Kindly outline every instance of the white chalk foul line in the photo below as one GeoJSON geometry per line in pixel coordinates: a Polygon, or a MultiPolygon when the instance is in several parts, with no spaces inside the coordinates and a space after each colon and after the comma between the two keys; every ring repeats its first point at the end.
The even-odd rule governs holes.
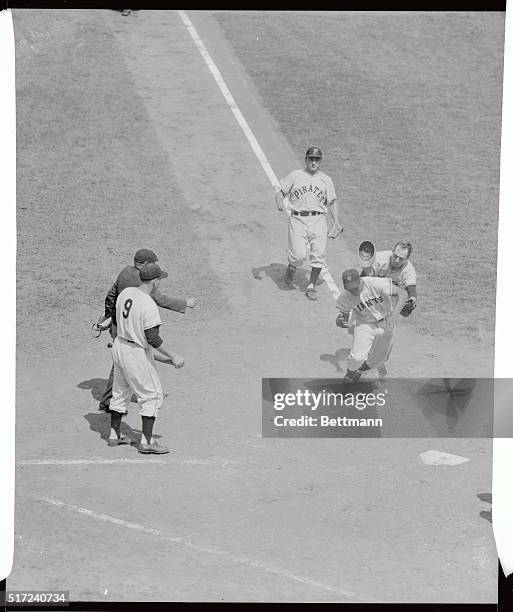
{"type": "MultiPolygon", "coordinates": [[[[276,189],[280,189],[280,183],[260,145],[227,86],[225,81],[216,65],[187,14],[185,10],[179,10],[178,13],[181,19],[206,63],[229,107],[247,139],[250,145],[272,186],[276,189]]],[[[321,274],[336,301],[341,293],[327,268],[322,268],[321,274]]]]}
{"type": "Polygon", "coordinates": [[[59,460],[40,460],[36,459],[32,460],[27,460],[18,462],[18,465],[81,465],[104,464],[142,464],[153,463],[162,464],[167,462],[157,459],[108,459],[94,458],[92,459],[81,459],[59,460]]]}
{"type": "Polygon", "coordinates": [[[218,465],[224,467],[235,462],[223,459],[214,460],[189,458],[191,459],[182,459],[174,457],[170,457],[165,459],[148,458],[140,459],[124,459],[126,458],[110,459],[99,458],[83,459],[55,460],[39,460],[39,459],[20,461],[17,465],[81,465],[104,464],[125,464],[129,465],[140,464],[163,464],[198,465],[218,465]]]}
{"type": "Polygon", "coordinates": [[[377,602],[369,598],[363,598],[350,591],[322,583],[316,580],[294,574],[285,569],[268,565],[256,560],[235,555],[229,551],[199,545],[180,537],[169,537],[159,530],[151,528],[78,506],[40,496],[39,501],[96,519],[158,537],[167,542],[201,553],[226,557],[233,563],[254,568],[322,590],[338,594],[344,597],[364,601],[377,602]]]}

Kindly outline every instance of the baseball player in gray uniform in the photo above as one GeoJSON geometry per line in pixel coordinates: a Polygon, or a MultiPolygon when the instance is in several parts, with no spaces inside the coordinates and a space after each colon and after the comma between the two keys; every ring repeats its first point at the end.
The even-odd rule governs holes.
{"type": "MultiPolygon", "coordinates": [[[[394,284],[406,290],[408,295],[407,305],[412,312],[416,306],[417,298],[417,280],[415,268],[411,262],[410,258],[413,248],[411,243],[406,241],[397,241],[392,251],[383,251],[373,252],[374,246],[371,242],[365,241],[360,246],[360,259],[362,263],[362,269],[361,276],[371,276],[391,278],[394,284]],[[371,258],[367,261],[362,260],[362,254],[366,249],[369,253],[372,249],[371,258]]],[[[404,317],[408,315],[402,313],[404,317]]]]}
{"type": "Polygon", "coordinates": [[[329,176],[320,171],[322,152],[318,147],[310,147],[306,152],[304,169],[294,170],[280,181],[280,187],[275,196],[275,203],[279,211],[289,212],[288,237],[288,265],[284,280],[287,285],[292,285],[295,270],[307,258],[307,247],[310,246],[310,257],[311,273],[305,296],[312,300],[317,300],[317,283],[321,271],[326,265],[326,258],[325,254],[328,234],[326,214],[331,215],[332,227],[329,233],[329,238],[335,238],[344,230],[338,220],[339,216],[338,205],[333,181],[329,176]]]}
{"type": "Polygon", "coordinates": [[[349,331],[352,336],[352,346],[348,356],[347,369],[344,379],[347,383],[359,380],[363,372],[374,368],[378,368],[386,362],[392,349],[397,319],[407,300],[407,292],[393,283],[391,278],[361,277],[356,269],[348,269],[343,272],[342,277],[343,289],[337,301],[336,306],[339,311],[336,321],[336,325],[349,331]]]}
{"type": "Polygon", "coordinates": [[[170,452],[167,448],[158,444],[153,437],[153,426],[163,401],[163,390],[155,367],[154,348],[178,369],[184,366],[183,358],[171,352],[160,336],[159,329],[161,322],[159,309],[151,295],[154,290],[158,288],[161,279],[169,276],[155,263],[146,263],[140,269],[140,285],[128,287],[122,290],[118,297],[116,304],[117,335],[113,343],[112,353],[114,364],[113,395],[110,403],[111,421],[111,430],[108,442],[109,447],[129,443],[120,434],[122,416],[128,412],[132,394],[136,395],[142,422],[142,434],[139,452],[145,454],[162,454],[170,452]]]}
{"type": "MultiPolygon", "coordinates": [[[[376,251],[373,242],[365,241],[359,245],[359,256],[362,267],[360,277],[371,277],[390,278],[394,284],[407,292],[407,300],[400,313],[404,317],[409,317],[417,306],[417,280],[415,268],[409,259],[413,248],[411,243],[406,241],[397,241],[391,251],[376,251]]],[[[383,362],[377,366],[379,382],[384,382],[387,374],[386,364],[383,362]]]]}

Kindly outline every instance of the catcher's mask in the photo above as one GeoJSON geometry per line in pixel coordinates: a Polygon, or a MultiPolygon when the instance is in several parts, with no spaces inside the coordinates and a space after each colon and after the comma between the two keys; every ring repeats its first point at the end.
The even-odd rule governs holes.
{"type": "Polygon", "coordinates": [[[362,242],[361,243],[358,249],[358,254],[361,267],[368,267],[372,266],[375,260],[375,248],[372,242],[367,240],[362,242]]]}
{"type": "Polygon", "coordinates": [[[91,329],[91,334],[93,338],[99,338],[102,332],[108,330],[111,324],[111,319],[110,317],[101,323],[97,322],[103,317],[101,317],[98,321],[92,324],[91,329]]]}

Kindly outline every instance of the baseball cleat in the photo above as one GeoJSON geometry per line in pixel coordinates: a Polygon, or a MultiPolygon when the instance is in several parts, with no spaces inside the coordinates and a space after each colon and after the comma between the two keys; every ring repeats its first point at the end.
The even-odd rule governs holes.
{"type": "Polygon", "coordinates": [[[148,444],[141,443],[139,447],[139,453],[146,454],[165,454],[170,452],[168,448],[160,445],[156,442],[153,443],[148,445],[148,444]]]}
{"type": "Polygon", "coordinates": [[[344,377],[343,382],[351,383],[356,382],[361,378],[362,372],[356,371],[349,373],[349,370],[344,377]]]}
{"type": "Polygon", "coordinates": [[[318,299],[317,290],[314,285],[309,285],[307,288],[305,293],[307,298],[313,301],[315,301],[318,299]]]}
{"type": "Polygon", "coordinates": [[[287,285],[291,285],[292,283],[295,271],[295,268],[294,268],[289,265],[287,268],[284,279],[285,284],[287,285]]]}
{"type": "Polygon", "coordinates": [[[119,437],[121,438],[108,438],[107,441],[108,446],[114,447],[115,446],[130,444],[132,442],[124,436],[119,437]]]}

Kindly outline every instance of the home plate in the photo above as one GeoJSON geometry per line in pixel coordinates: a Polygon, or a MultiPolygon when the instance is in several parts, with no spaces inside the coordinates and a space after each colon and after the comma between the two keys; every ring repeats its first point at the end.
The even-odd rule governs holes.
{"type": "Polygon", "coordinates": [[[469,461],[469,459],[464,457],[443,452],[435,450],[430,450],[420,454],[420,457],[424,464],[429,465],[447,465],[451,466],[465,463],[469,461]]]}

